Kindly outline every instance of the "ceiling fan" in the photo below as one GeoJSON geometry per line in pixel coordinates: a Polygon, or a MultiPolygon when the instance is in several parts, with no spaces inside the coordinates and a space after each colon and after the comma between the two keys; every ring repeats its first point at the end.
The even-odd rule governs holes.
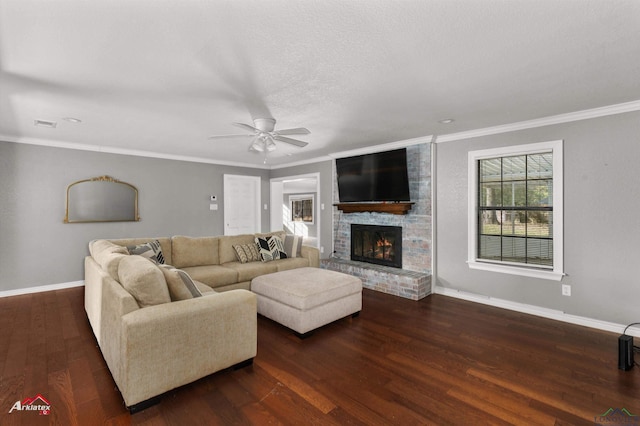
{"type": "Polygon", "coordinates": [[[235,126],[253,132],[248,134],[214,135],[209,137],[209,139],[227,138],[234,137],[253,137],[253,140],[248,150],[260,152],[269,152],[276,149],[275,141],[284,142],[300,147],[308,146],[308,143],[300,140],[287,137],[283,135],[306,135],[311,133],[307,128],[295,128],[279,130],[274,130],[275,126],[276,120],[272,118],[258,118],[253,120],[254,126],[248,124],[240,123],[231,123],[235,126]]]}

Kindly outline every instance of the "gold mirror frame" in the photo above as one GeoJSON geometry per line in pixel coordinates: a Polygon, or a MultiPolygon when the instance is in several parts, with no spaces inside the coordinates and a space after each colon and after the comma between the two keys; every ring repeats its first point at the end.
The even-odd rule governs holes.
{"type": "Polygon", "coordinates": [[[138,191],[136,187],[106,175],[74,182],[67,186],[66,195],[66,203],[64,223],[118,222],[140,220],[138,208],[138,191]]]}

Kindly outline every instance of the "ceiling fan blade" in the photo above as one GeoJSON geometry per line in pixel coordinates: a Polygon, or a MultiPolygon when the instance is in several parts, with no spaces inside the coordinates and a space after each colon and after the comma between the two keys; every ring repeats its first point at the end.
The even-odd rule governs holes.
{"type": "Polygon", "coordinates": [[[303,135],[310,134],[309,130],[305,128],[290,128],[292,129],[288,129],[278,130],[273,133],[276,135],[303,135]]]}
{"type": "Polygon", "coordinates": [[[259,133],[262,131],[253,126],[243,123],[231,123],[235,126],[238,127],[251,131],[255,133],[259,133]]]}
{"type": "Polygon", "coordinates": [[[208,137],[208,139],[219,139],[234,138],[241,137],[243,138],[252,137],[255,135],[253,134],[231,134],[229,135],[213,135],[208,137]]]}
{"type": "Polygon", "coordinates": [[[273,139],[283,142],[295,145],[299,147],[304,147],[309,144],[308,143],[303,141],[282,136],[276,135],[274,135],[273,139]]]}

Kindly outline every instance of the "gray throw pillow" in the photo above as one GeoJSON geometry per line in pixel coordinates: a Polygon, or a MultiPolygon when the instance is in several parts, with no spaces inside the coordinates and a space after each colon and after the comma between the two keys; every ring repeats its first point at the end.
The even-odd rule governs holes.
{"type": "Polygon", "coordinates": [[[295,258],[301,256],[301,248],[303,240],[302,236],[286,234],[284,242],[284,250],[289,258],[295,258]]]}
{"type": "Polygon", "coordinates": [[[170,296],[172,301],[185,300],[197,297],[202,297],[202,293],[196,284],[186,272],[175,268],[169,265],[159,265],[160,269],[163,273],[166,281],[170,296]]]}

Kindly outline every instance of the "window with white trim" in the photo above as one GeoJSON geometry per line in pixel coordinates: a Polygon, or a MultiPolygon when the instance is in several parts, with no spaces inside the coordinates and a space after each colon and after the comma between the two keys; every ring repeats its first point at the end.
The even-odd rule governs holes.
{"type": "Polygon", "coordinates": [[[468,263],[471,268],[501,272],[547,279],[559,280],[563,277],[562,203],[563,197],[562,140],[469,152],[469,234],[468,263]]]}

